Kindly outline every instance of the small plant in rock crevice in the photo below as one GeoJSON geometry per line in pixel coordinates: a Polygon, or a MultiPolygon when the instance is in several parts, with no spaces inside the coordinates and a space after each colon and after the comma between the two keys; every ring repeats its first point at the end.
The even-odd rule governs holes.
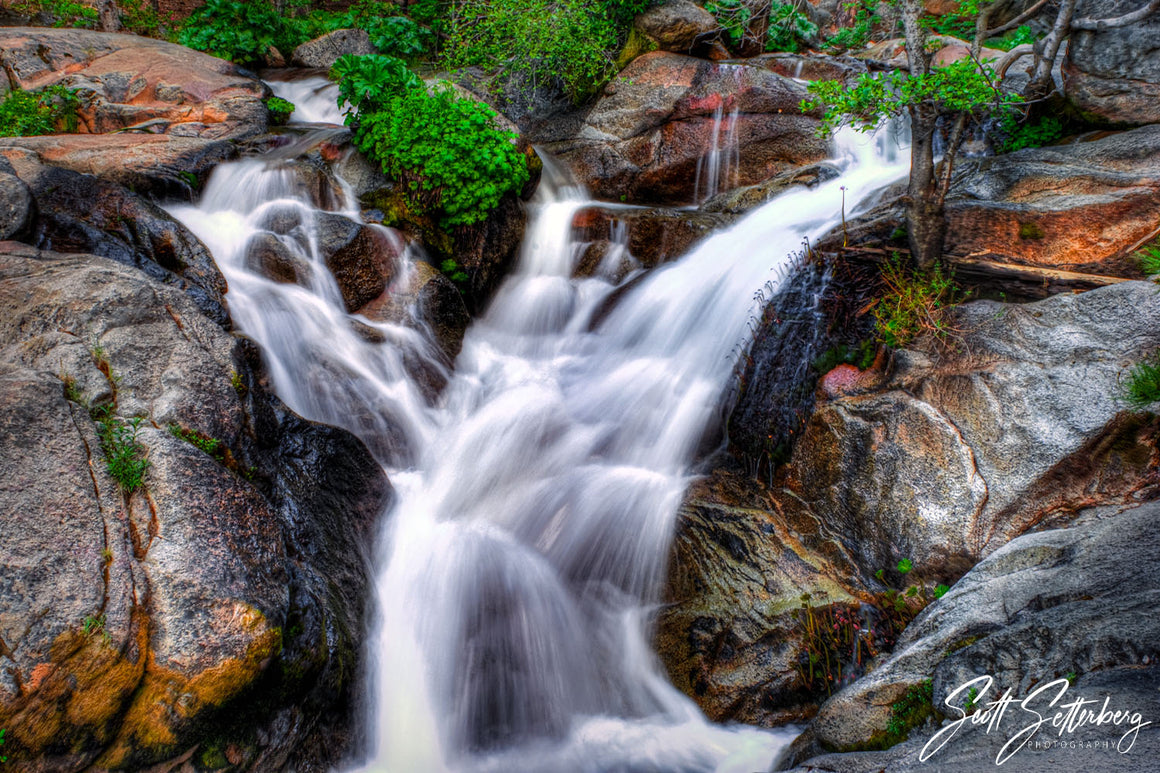
{"type": "Polygon", "coordinates": [[[1160,245],[1148,245],[1138,250],[1133,256],[1138,263],[1142,272],[1155,281],[1160,281],[1160,245]]]}
{"type": "Polygon", "coordinates": [[[274,96],[265,101],[271,124],[276,126],[280,126],[287,123],[295,109],[295,105],[291,102],[282,98],[274,96]]]}
{"type": "Polygon", "coordinates": [[[1145,411],[1160,402],[1160,352],[1156,352],[1149,357],[1135,364],[1121,383],[1118,399],[1132,410],[1145,411]]]}
{"type": "Polygon", "coordinates": [[[145,447],[138,441],[137,436],[143,419],[135,416],[127,422],[110,413],[96,420],[101,450],[105,457],[107,471],[125,493],[131,493],[143,486],[145,474],[151,464],[145,457],[145,447]]]}
{"type": "Polygon", "coordinates": [[[873,308],[879,342],[894,348],[904,348],[923,334],[931,335],[939,344],[945,344],[960,331],[951,324],[948,309],[965,299],[965,294],[961,292],[955,283],[952,274],[937,263],[929,269],[909,269],[903,265],[897,253],[883,266],[881,276],[884,290],[873,308]]]}

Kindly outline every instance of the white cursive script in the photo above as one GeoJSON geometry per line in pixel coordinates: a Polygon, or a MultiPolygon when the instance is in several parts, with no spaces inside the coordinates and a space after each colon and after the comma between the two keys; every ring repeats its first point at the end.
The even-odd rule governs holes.
{"type": "Polygon", "coordinates": [[[1098,700],[1076,697],[1068,702],[1063,701],[1071,686],[1069,679],[1057,679],[1038,687],[1021,700],[1016,699],[1009,688],[1001,696],[989,701],[984,700],[995,685],[991,675],[984,675],[965,682],[947,695],[943,705],[957,718],[940,728],[928,741],[920,754],[920,760],[924,762],[940,750],[968,723],[973,726],[985,725],[985,732],[998,731],[1005,718],[1015,722],[1030,720],[1011,736],[996,756],[996,765],[1002,765],[1023,748],[1046,725],[1058,729],[1058,735],[1071,734],[1086,726],[1114,726],[1127,728],[1115,746],[1119,753],[1126,754],[1133,748],[1141,729],[1153,723],[1142,719],[1141,712],[1128,710],[1111,710],[1111,697],[1104,697],[1102,705],[1097,708],[1098,700]],[[976,710],[969,715],[964,707],[969,702],[976,710]]]}

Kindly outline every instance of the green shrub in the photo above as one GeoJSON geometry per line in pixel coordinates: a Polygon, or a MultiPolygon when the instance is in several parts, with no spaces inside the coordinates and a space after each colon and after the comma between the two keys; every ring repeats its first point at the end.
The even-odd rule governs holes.
{"type": "Polygon", "coordinates": [[[1145,275],[1155,278],[1160,277],[1160,246],[1154,245],[1148,245],[1137,251],[1134,255],[1140,266],[1141,270],[1145,275]]]}
{"type": "Polygon", "coordinates": [[[730,46],[737,46],[748,33],[748,27],[752,13],[749,7],[741,0],[711,0],[705,3],[705,7],[716,19],[720,27],[724,30],[730,46]]]}
{"type": "Polygon", "coordinates": [[[12,11],[34,17],[39,15],[43,15],[51,18],[53,28],[69,27],[89,29],[95,29],[99,23],[99,15],[95,7],[70,0],[28,0],[24,2],[15,3],[11,7],[12,11]]]}
{"type": "Polygon", "coordinates": [[[1050,116],[1045,116],[1036,121],[1029,123],[1021,120],[1022,116],[1013,110],[1003,113],[999,120],[994,145],[997,153],[1007,153],[1030,147],[1042,147],[1058,140],[1064,136],[1065,132],[1063,121],[1050,116]]]}
{"type": "Polygon", "coordinates": [[[253,64],[259,62],[271,47],[286,50],[292,48],[293,35],[283,15],[278,13],[269,0],[208,0],[189,16],[177,37],[182,45],[242,64],[253,64]]]}
{"type": "Polygon", "coordinates": [[[921,725],[929,718],[935,716],[933,704],[933,688],[932,681],[928,679],[908,689],[901,699],[892,705],[892,713],[881,748],[887,748],[905,740],[912,729],[921,725]]]}
{"type": "Polygon", "coordinates": [[[443,63],[450,68],[478,67],[498,74],[501,80],[515,84],[527,94],[543,86],[557,84],[574,100],[579,101],[593,93],[613,74],[615,53],[627,36],[629,21],[649,4],[644,0],[454,0],[443,63]]]}
{"type": "Polygon", "coordinates": [[[795,5],[775,3],[771,6],[769,28],[765,47],[765,51],[776,51],[797,52],[818,34],[817,25],[812,22],[807,15],[798,10],[795,5]]]}
{"type": "Polygon", "coordinates": [[[840,29],[824,43],[826,48],[840,50],[856,50],[865,47],[870,40],[874,26],[882,22],[882,18],[875,11],[876,3],[871,0],[854,0],[856,1],[843,4],[848,8],[856,8],[854,23],[850,26],[840,29]]]}
{"type": "Polygon", "coordinates": [[[101,449],[106,459],[106,467],[109,474],[126,493],[131,493],[141,487],[146,472],[151,463],[144,457],[145,449],[136,438],[142,421],[141,417],[136,417],[126,423],[106,409],[101,417],[96,420],[101,449]]]}
{"type": "Polygon", "coordinates": [[[284,125],[288,121],[295,109],[295,105],[287,100],[274,96],[265,101],[271,124],[277,126],[284,125]]]}
{"type": "Polygon", "coordinates": [[[1156,353],[1149,358],[1136,364],[1129,373],[1121,388],[1119,398],[1133,410],[1142,411],[1148,409],[1160,400],[1160,353],[1156,353]]]}
{"type": "Polygon", "coordinates": [[[989,48],[1008,51],[1019,45],[1036,43],[1039,37],[1029,26],[1024,25],[1005,33],[1002,37],[989,39],[985,44],[989,48]]]}
{"type": "Polygon", "coordinates": [[[467,225],[483,220],[507,192],[519,192],[531,177],[524,156],[514,145],[516,135],[495,126],[496,113],[486,105],[457,95],[449,85],[437,86],[429,91],[401,62],[384,57],[344,57],[337,62],[333,73],[340,76],[340,99],[348,99],[355,108],[346,121],[354,127],[354,144],[380,164],[385,172],[402,181],[407,205],[417,213],[432,213],[443,227],[467,225]]]}
{"type": "Polygon", "coordinates": [[[0,136],[25,136],[51,134],[60,131],[73,132],[77,127],[77,109],[80,103],[76,93],[58,84],[39,91],[14,90],[0,102],[0,136]]]}
{"type": "Polygon", "coordinates": [[[220,463],[224,463],[226,459],[226,446],[220,439],[209,437],[193,430],[187,429],[175,424],[170,424],[167,429],[172,435],[192,445],[212,457],[220,463]]]}
{"type": "Polygon", "coordinates": [[[878,338],[883,344],[895,348],[905,347],[924,333],[929,333],[942,343],[955,331],[948,320],[947,309],[959,301],[959,292],[951,276],[937,264],[927,271],[911,270],[903,266],[897,254],[883,266],[882,275],[885,291],[876,304],[874,310],[878,338]]]}

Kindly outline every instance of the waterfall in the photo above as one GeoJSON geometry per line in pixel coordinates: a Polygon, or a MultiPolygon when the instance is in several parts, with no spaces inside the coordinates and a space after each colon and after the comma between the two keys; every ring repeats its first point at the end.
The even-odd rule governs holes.
{"type": "Polygon", "coordinates": [[[440,771],[715,771],[743,773],[767,769],[792,732],[712,726],[689,699],[670,685],[650,645],[650,621],[658,606],[675,519],[699,442],[718,415],[750,317],[758,313],[754,293],[774,279],[803,237],[815,238],[838,223],[843,191],[851,203],[906,174],[907,158],[890,137],[841,134],[837,140],[843,177],[812,190],[793,189],[685,256],[619,288],[600,278],[570,279],[577,252],[570,224],[587,195],[550,170],[530,207],[532,218],[518,267],[502,286],[487,313],[470,327],[447,387],[433,406],[412,382],[405,359],[426,356],[432,345],[414,330],[354,319],[344,309],[315,245],[315,207],[277,161],[243,160],[217,169],[199,205],[171,208],[211,249],[229,280],[229,307],[239,327],[262,345],[278,395],[306,417],[347,426],[377,451],[399,493],[376,552],[376,609],[369,644],[368,748],[360,769],[401,773],[440,771]],[[281,240],[313,269],[308,284],[277,284],[251,271],[246,245],[267,234],[281,240]],[[282,213],[293,213],[292,228],[272,228],[282,213]],[[359,326],[373,325],[378,336],[359,336],[359,326]]]}

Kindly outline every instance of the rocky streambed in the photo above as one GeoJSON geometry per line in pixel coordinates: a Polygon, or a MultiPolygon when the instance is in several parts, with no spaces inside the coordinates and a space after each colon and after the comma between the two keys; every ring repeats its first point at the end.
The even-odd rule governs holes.
{"type": "MultiPolygon", "coordinates": [[[[399,323],[432,336],[437,355],[407,364],[428,405],[438,405],[469,326],[489,305],[517,262],[536,179],[478,226],[446,233],[420,217],[390,217],[394,182],[351,149],[345,132],[269,134],[266,83],[226,62],[157,40],[76,30],[0,28],[1,90],[65,83],[86,93],[79,135],[0,139],[0,366],[6,386],[0,395],[0,514],[0,721],[10,766],[20,770],[325,770],[366,745],[357,717],[371,607],[370,552],[395,495],[380,463],[393,450],[295,414],[276,397],[261,349],[235,327],[227,282],[206,245],[160,205],[197,199],[216,166],[273,147],[293,147],[276,162],[323,215],[319,253],[360,336],[388,347],[370,323],[399,323]],[[139,446],[149,465],[142,485],[127,488],[104,463],[116,443],[139,446]],[[398,255],[418,245],[429,257],[400,273],[398,255]],[[452,255],[469,279],[457,284],[438,269],[452,255]],[[350,195],[360,200],[358,217],[342,208],[350,195]]],[[[1151,93],[1160,81],[1144,26],[1086,34],[1075,40],[1062,72],[1069,100],[1115,130],[960,164],[948,203],[950,262],[981,273],[985,295],[953,311],[953,347],[926,338],[855,365],[815,366],[826,350],[866,335],[868,291],[856,267],[800,294],[818,307],[769,305],[753,325],[728,415],[702,441],[697,475],[680,506],[656,627],[655,646],[670,680],[711,719],[771,727],[794,721],[806,727],[780,764],[805,770],[923,770],[929,739],[953,727],[964,684],[984,674],[1021,697],[1043,684],[1127,707],[1160,724],[1155,625],[1155,506],[1160,480],[1156,414],[1130,410],[1119,397],[1126,371],[1160,347],[1160,295],[1130,256],[1160,230],[1159,136],[1151,93]],[[822,650],[814,620],[883,630],[864,652],[822,650]],[[781,332],[808,315],[809,346],[781,332]],[[841,676],[816,660],[841,656],[841,676]],[[791,450],[774,461],[774,437],[791,450]]],[[[577,254],[576,275],[624,285],[593,318],[605,319],[634,284],[782,192],[815,188],[837,175],[815,114],[800,113],[804,77],[847,77],[886,63],[815,55],[722,60],[699,5],[669,2],[637,23],[655,50],[635,59],[587,105],[542,113],[512,111],[529,164],[540,170],[532,141],[559,160],[603,202],[578,203],[565,225],[577,254]]],[[[840,239],[882,254],[896,245],[902,210],[895,187],[846,220],[840,239]]],[[[247,266],[279,284],[308,286],[310,270],[280,240],[297,226],[288,219],[248,246],[247,266]]],[[[991,764],[1001,735],[962,731],[933,760],[945,771],[991,764]]],[[[1129,753],[1092,757],[1091,769],[1150,770],[1156,725],[1142,730],[1129,753]]],[[[1064,746],[1011,758],[1014,770],[1071,766],[1064,746]]],[[[749,259],[773,262],[798,245],[772,244],[749,259]]],[[[1103,728],[1082,739],[1116,744],[1122,733],[1103,728]]],[[[837,252],[837,230],[818,245],[837,252]]]]}

